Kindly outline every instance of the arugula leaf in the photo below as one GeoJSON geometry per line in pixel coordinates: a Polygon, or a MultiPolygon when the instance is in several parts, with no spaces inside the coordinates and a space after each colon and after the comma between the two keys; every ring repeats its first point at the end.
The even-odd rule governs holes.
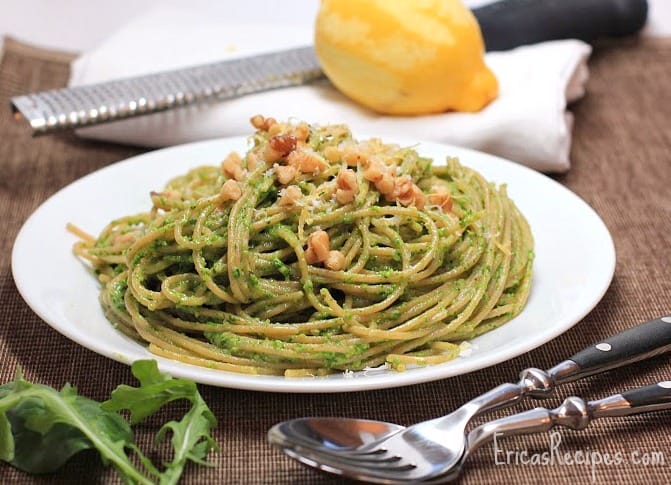
{"type": "Polygon", "coordinates": [[[180,421],[170,421],[160,429],[155,439],[156,443],[162,442],[168,432],[172,432],[171,442],[174,452],[172,461],[166,465],[166,470],[160,474],[160,484],[167,485],[177,483],[187,462],[191,461],[203,465],[210,465],[204,459],[212,449],[220,450],[210,433],[216,425],[215,417],[199,393],[196,384],[190,380],[172,378],[168,375],[160,373],[156,361],[137,361],[132,368],[132,373],[140,382],[140,387],[121,385],[113,391],[111,399],[102,404],[103,409],[118,411],[124,409],[130,411],[132,424],[140,421],[167,403],[179,399],[187,399],[192,403],[192,407],[180,421]]]}
{"type": "Polygon", "coordinates": [[[170,375],[159,372],[156,360],[141,360],[133,363],[131,369],[132,373],[140,382],[140,387],[134,387],[122,384],[118,386],[111,394],[111,399],[102,403],[102,408],[107,411],[117,411],[125,409],[129,410],[131,414],[131,424],[137,424],[169,402],[181,399],[187,399],[194,404],[196,397],[200,397],[196,384],[190,380],[172,378],[170,375]]]}
{"type": "Polygon", "coordinates": [[[0,441],[0,458],[27,472],[42,473],[54,471],[61,466],[74,454],[85,449],[96,448],[105,464],[111,463],[123,478],[132,483],[147,484],[153,483],[139,472],[130,461],[124,450],[134,441],[134,436],[127,422],[119,414],[102,411],[98,402],[78,395],[75,388],[67,385],[59,392],[50,387],[25,381],[19,373],[13,382],[0,386],[0,429],[9,430],[0,441]]]}
{"type": "MultiPolygon", "coordinates": [[[[15,450],[15,443],[12,434],[12,429],[11,424],[5,413],[5,412],[0,411],[0,460],[9,461],[14,458],[15,450]]],[[[2,392],[2,388],[0,386],[0,392],[2,392]]]]}
{"type": "Polygon", "coordinates": [[[16,415],[12,410],[8,413],[13,424],[15,440],[14,458],[10,461],[13,465],[22,470],[34,473],[49,473],[54,471],[64,464],[74,455],[79,452],[93,447],[91,441],[78,429],[58,422],[45,434],[33,431],[26,426],[24,419],[17,415],[31,412],[30,407],[20,405],[22,409],[16,415]]]}
{"type": "Polygon", "coordinates": [[[188,460],[201,465],[212,465],[204,460],[212,449],[219,449],[216,443],[210,434],[210,429],[216,425],[216,420],[203,400],[199,399],[180,422],[170,421],[163,426],[155,438],[157,443],[164,439],[168,431],[172,431],[171,443],[174,450],[173,461],[167,464],[166,469],[162,474],[160,483],[164,485],[175,484],[179,479],[188,460]]]}
{"type": "Polygon", "coordinates": [[[183,379],[175,379],[166,374],[160,373],[156,361],[135,361],[131,368],[133,375],[141,382],[139,387],[120,385],[112,393],[111,399],[102,403],[78,395],[74,387],[66,385],[60,392],[50,387],[25,381],[19,371],[14,381],[0,386],[0,459],[30,473],[45,473],[55,471],[77,453],[87,449],[96,449],[105,464],[112,464],[126,483],[149,485],[154,483],[132,464],[125,450],[133,450],[147,471],[158,478],[162,485],[171,485],[177,483],[188,461],[203,465],[210,465],[205,459],[210,451],[219,449],[210,432],[216,425],[216,419],[199,393],[195,382],[183,379]],[[162,426],[155,439],[158,444],[169,432],[174,453],[172,461],[166,464],[163,473],[134,444],[134,436],[129,424],[117,411],[130,410],[132,424],[139,422],[165,405],[177,399],[187,399],[193,405],[180,421],[171,421],[162,426]]]}

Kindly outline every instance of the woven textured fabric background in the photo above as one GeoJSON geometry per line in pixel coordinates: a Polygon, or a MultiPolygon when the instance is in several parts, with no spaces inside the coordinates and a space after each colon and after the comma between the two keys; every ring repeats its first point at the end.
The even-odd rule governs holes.
{"type": "MultiPolygon", "coordinates": [[[[188,467],[182,483],[241,483],[332,484],[340,481],[303,468],[266,444],[266,432],[275,422],[299,416],[351,416],[392,421],[406,425],[447,413],[461,403],[502,382],[517,379],[518,372],[529,365],[546,368],[606,336],[656,316],[671,313],[671,118],[671,40],[630,40],[598,46],[590,62],[591,74],[587,96],[574,107],[575,119],[572,171],[555,179],[585,199],[604,219],[615,240],[618,264],[611,287],[596,308],[573,329],[540,348],[499,365],[459,377],[398,389],[330,395],[299,395],[263,393],[201,386],[201,392],[220,422],[215,434],[223,452],[211,456],[214,468],[188,467]]],[[[0,213],[3,224],[0,237],[0,382],[10,381],[19,365],[27,378],[59,388],[69,380],[85,395],[103,401],[119,383],[134,383],[128,367],[100,356],[66,339],[39,319],[22,300],[12,280],[10,262],[13,241],[24,220],[54,192],[87,173],[140,152],[141,149],[81,140],[70,133],[32,138],[24,123],[13,120],[7,107],[11,96],[66,85],[70,55],[37,49],[6,38],[0,66],[0,213]]],[[[666,463],[646,466],[628,461],[619,465],[497,465],[490,445],[473,454],[460,481],[464,483],[590,483],[671,483],[671,411],[649,415],[598,421],[582,433],[560,429],[561,452],[598,451],[601,455],[662,452],[666,463]]],[[[564,387],[560,394],[599,398],[629,388],[671,378],[671,359],[664,356],[564,387]]],[[[32,477],[0,463],[0,483],[121,483],[112,470],[105,468],[93,453],[82,453],[55,475],[32,477]]],[[[548,451],[550,435],[509,438],[499,443],[501,450],[548,451]]],[[[138,440],[145,448],[162,422],[172,417],[173,408],[137,430],[138,440]]],[[[561,402],[559,397],[542,403],[551,407],[561,402]]]]}

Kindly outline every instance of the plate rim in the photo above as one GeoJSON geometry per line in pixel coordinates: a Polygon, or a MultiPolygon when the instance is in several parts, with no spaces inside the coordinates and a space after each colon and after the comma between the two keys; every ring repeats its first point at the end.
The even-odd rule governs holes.
{"type": "MultiPolygon", "coordinates": [[[[150,151],[120,160],[100,168],[69,183],[44,200],[24,221],[14,241],[11,257],[12,276],[20,295],[33,312],[46,324],[73,342],[98,354],[129,366],[135,359],[150,358],[157,360],[160,369],[177,377],[184,377],[200,383],[220,387],[267,392],[296,393],[328,393],[351,392],[393,388],[424,383],[467,374],[507,361],[551,341],[577,324],[599,304],[611,284],[616,269],[616,251],[612,235],[598,213],[581,197],[555,180],[542,173],[507,159],[476,150],[444,143],[398,137],[384,137],[387,142],[398,143],[405,146],[429,146],[440,149],[446,153],[453,152],[468,166],[467,156],[472,156],[487,159],[508,169],[519,170],[552,185],[566,196],[573,198],[598,225],[594,230],[606,236],[603,258],[609,270],[603,274],[598,290],[589,304],[543,332],[536,333],[513,347],[507,346],[492,356],[488,353],[475,361],[475,365],[465,365],[465,369],[452,369],[447,363],[392,374],[394,378],[390,379],[391,372],[362,376],[358,373],[350,379],[322,377],[296,378],[242,374],[215,370],[218,379],[211,378],[212,370],[155,356],[138,342],[138,351],[147,355],[135,355],[130,357],[82,340],[81,335],[72,328],[53,323],[53,318],[29,297],[30,291],[19,269],[22,264],[19,260],[22,241],[29,236],[30,231],[42,212],[74,187],[88,183],[90,179],[100,177],[123,166],[147,159],[161,158],[165,153],[206,149],[209,145],[213,147],[238,144],[249,138],[245,136],[233,136],[188,143],[150,151]],[[206,373],[194,377],[200,371],[206,373]],[[478,364],[479,359],[487,362],[478,364]]],[[[358,135],[357,139],[365,139],[370,136],[358,135]]],[[[185,169],[199,164],[191,163],[185,169]]]]}

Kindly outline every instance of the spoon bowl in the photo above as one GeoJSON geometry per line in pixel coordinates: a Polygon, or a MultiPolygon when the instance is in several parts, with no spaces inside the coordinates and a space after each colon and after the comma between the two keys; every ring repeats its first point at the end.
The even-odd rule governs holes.
{"type": "Polygon", "coordinates": [[[310,417],[290,420],[277,424],[270,429],[268,436],[270,443],[282,448],[293,448],[297,447],[313,449],[318,452],[364,453],[371,446],[390,437],[407,428],[396,424],[381,421],[347,418],[319,417],[310,417]]]}

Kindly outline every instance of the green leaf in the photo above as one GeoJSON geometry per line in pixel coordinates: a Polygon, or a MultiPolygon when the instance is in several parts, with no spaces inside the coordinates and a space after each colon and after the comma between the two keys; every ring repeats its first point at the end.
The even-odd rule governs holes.
{"type": "MultiPolygon", "coordinates": [[[[15,453],[15,444],[9,419],[5,410],[0,407],[0,460],[6,461],[8,462],[14,459],[15,453]]],[[[2,399],[14,391],[17,386],[16,381],[22,378],[22,372],[20,368],[17,368],[15,381],[0,385],[0,399],[2,399]]]]}
{"type": "Polygon", "coordinates": [[[177,483],[187,462],[191,461],[203,465],[210,465],[204,460],[212,449],[219,449],[209,431],[217,424],[207,405],[201,400],[191,408],[180,422],[172,421],[163,425],[156,438],[157,442],[163,440],[169,431],[172,432],[171,443],[174,450],[173,460],[167,466],[161,477],[160,485],[168,485],[177,483]]]}
{"type": "Polygon", "coordinates": [[[18,417],[12,417],[16,447],[15,457],[8,461],[18,468],[31,473],[50,473],[55,471],[68,461],[75,454],[83,450],[93,448],[93,444],[76,428],[60,423],[54,424],[50,431],[44,434],[31,430],[25,426],[25,421],[18,417]]]}
{"type": "Polygon", "coordinates": [[[177,483],[187,462],[209,465],[205,460],[210,450],[219,448],[209,432],[216,426],[215,417],[202,398],[195,383],[184,379],[175,379],[158,371],[156,361],[136,361],[131,368],[133,375],[141,382],[139,387],[120,385],[113,391],[111,399],[102,404],[77,394],[77,389],[67,384],[60,392],[50,387],[25,381],[19,371],[14,381],[0,386],[0,458],[29,473],[43,473],[55,471],[77,453],[83,450],[95,448],[105,464],[112,464],[126,483],[148,485],[153,483],[134,466],[126,453],[126,449],[134,451],[148,472],[159,478],[162,485],[169,485],[177,483]],[[133,433],[127,421],[116,412],[120,410],[130,410],[132,423],[138,422],[155,412],[166,404],[178,399],[186,399],[193,405],[180,421],[167,422],[157,434],[156,442],[160,442],[169,432],[174,453],[172,461],[166,465],[162,473],[135,445],[133,433]]]}
{"type": "Polygon", "coordinates": [[[10,461],[14,459],[15,449],[15,445],[12,433],[11,425],[6,415],[3,411],[0,415],[0,460],[6,461],[10,461]]]}
{"type": "Polygon", "coordinates": [[[65,386],[61,393],[48,386],[29,383],[18,375],[14,382],[0,386],[0,414],[9,422],[11,430],[8,439],[3,438],[3,443],[12,445],[14,451],[5,458],[16,467],[31,473],[44,473],[56,470],[74,454],[84,449],[96,448],[105,463],[111,463],[125,480],[132,483],[148,484],[152,483],[133,466],[125,452],[125,447],[132,443],[134,438],[129,426],[118,414],[103,411],[96,401],[77,395],[75,387],[65,386]]]}
{"type": "Polygon", "coordinates": [[[193,403],[199,393],[194,382],[183,379],[175,379],[166,374],[161,373],[158,369],[156,361],[152,360],[141,360],[133,363],[131,369],[133,374],[140,382],[140,387],[134,387],[126,385],[120,385],[112,392],[111,399],[102,404],[102,408],[107,411],[117,411],[125,409],[129,410],[131,414],[131,424],[136,424],[155,412],[169,402],[180,399],[187,399],[193,403]]]}
{"type": "Polygon", "coordinates": [[[124,409],[131,411],[131,423],[138,422],[169,402],[179,399],[187,399],[192,403],[192,407],[180,421],[170,421],[160,429],[155,440],[157,444],[166,437],[168,431],[172,433],[171,442],[174,452],[172,461],[166,465],[166,470],[160,474],[160,484],[165,485],[177,483],[187,462],[190,461],[207,466],[205,459],[210,451],[219,448],[210,433],[216,425],[216,419],[200,395],[196,385],[191,381],[173,378],[159,372],[156,361],[137,361],[132,366],[132,372],[140,382],[140,387],[133,387],[125,385],[118,386],[112,394],[111,399],[103,404],[103,409],[116,411],[124,409]]]}

